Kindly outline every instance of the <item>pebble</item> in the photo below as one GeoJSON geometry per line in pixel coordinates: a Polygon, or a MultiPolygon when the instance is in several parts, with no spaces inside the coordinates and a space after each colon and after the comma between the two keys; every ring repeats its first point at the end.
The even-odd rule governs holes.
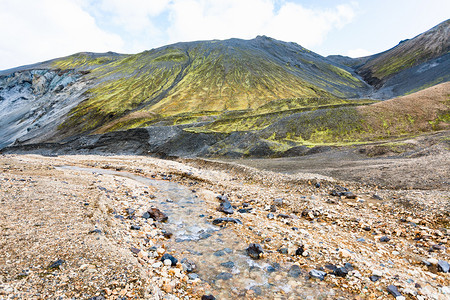
{"type": "Polygon", "coordinates": [[[334,272],[335,275],[340,277],[344,277],[345,278],[348,274],[349,270],[345,267],[341,267],[337,268],[334,272]]]}
{"type": "Polygon", "coordinates": [[[49,265],[47,268],[48,269],[59,269],[60,266],[64,263],[65,263],[65,261],[61,259],[59,259],[49,265]]]}
{"type": "Polygon", "coordinates": [[[296,278],[300,276],[302,273],[301,268],[297,265],[292,265],[289,270],[288,272],[288,276],[296,278]]]}
{"type": "Polygon", "coordinates": [[[324,279],[327,274],[326,272],[314,269],[310,271],[309,274],[312,277],[317,278],[321,280],[325,280],[324,279]]]}
{"type": "Polygon", "coordinates": [[[273,213],[268,213],[267,216],[268,219],[274,219],[275,217],[273,213]]]}
{"type": "MultiPolygon", "coordinates": [[[[145,216],[147,216],[155,221],[165,222],[168,220],[168,216],[160,210],[157,208],[152,207],[147,211],[148,215],[145,216]]],[[[145,213],[144,212],[143,218],[144,217],[145,213]]]]}
{"type": "Polygon", "coordinates": [[[247,254],[252,258],[255,259],[259,259],[263,253],[263,249],[262,248],[259,244],[251,243],[247,249],[246,250],[247,254]]]}
{"type": "Polygon", "coordinates": [[[217,257],[224,256],[225,254],[226,253],[222,250],[219,250],[213,253],[213,255],[217,257]]]}
{"type": "Polygon", "coordinates": [[[232,278],[234,276],[230,273],[224,272],[221,273],[216,276],[216,279],[221,280],[228,280],[232,278]]]}
{"type": "Polygon", "coordinates": [[[217,225],[223,223],[229,223],[242,224],[242,222],[238,219],[227,217],[223,217],[225,218],[218,218],[213,220],[212,223],[213,225],[217,225]]]}
{"type": "Polygon", "coordinates": [[[172,265],[172,261],[169,259],[165,259],[163,262],[165,266],[171,266],[172,265]]]}
{"type": "Polygon", "coordinates": [[[388,236],[384,236],[380,238],[379,241],[382,242],[389,242],[390,240],[390,238],[388,236]]]}
{"type": "Polygon", "coordinates": [[[166,260],[170,260],[171,264],[171,266],[175,266],[177,264],[178,260],[174,257],[171,255],[167,253],[166,253],[161,257],[161,261],[165,263],[166,260]]]}
{"type": "Polygon", "coordinates": [[[212,295],[203,295],[201,298],[201,300],[215,300],[216,298],[212,295]]]}
{"type": "Polygon", "coordinates": [[[273,200],[273,205],[280,207],[283,206],[284,202],[285,201],[281,198],[278,198],[273,200]]]}
{"type": "Polygon", "coordinates": [[[233,208],[230,202],[226,201],[225,201],[221,203],[218,209],[218,211],[222,212],[226,214],[232,214],[234,213],[233,208]]]}
{"type": "Polygon", "coordinates": [[[133,230],[140,230],[140,226],[136,225],[131,225],[130,229],[133,230]]]}
{"type": "Polygon", "coordinates": [[[442,260],[438,260],[437,266],[438,264],[438,270],[445,273],[448,273],[450,269],[450,266],[448,262],[442,260]]]}
{"type": "Polygon", "coordinates": [[[233,268],[235,264],[233,263],[235,262],[229,261],[227,262],[221,263],[220,265],[226,268],[233,268]]]}
{"type": "Polygon", "coordinates": [[[195,272],[197,268],[196,263],[192,261],[185,258],[181,260],[181,263],[183,267],[183,271],[184,270],[189,273],[195,272]]]}
{"type": "Polygon", "coordinates": [[[387,291],[395,297],[397,298],[398,297],[402,296],[400,292],[399,292],[397,287],[393,285],[389,285],[388,287],[387,285],[387,291]]]}

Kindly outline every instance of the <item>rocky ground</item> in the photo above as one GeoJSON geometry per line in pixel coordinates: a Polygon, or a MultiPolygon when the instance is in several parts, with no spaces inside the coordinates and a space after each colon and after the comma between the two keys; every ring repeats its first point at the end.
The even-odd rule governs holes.
{"type": "MultiPolygon", "coordinates": [[[[201,261],[181,260],[191,249],[180,250],[171,234],[163,229],[164,215],[153,209],[154,200],[164,196],[159,187],[135,179],[131,174],[186,186],[199,199],[207,221],[224,227],[224,233],[235,236],[244,246],[241,251],[256,260],[269,262],[275,275],[268,280],[271,285],[286,279],[293,290],[321,289],[321,295],[310,293],[309,299],[450,299],[449,247],[450,227],[450,191],[446,189],[390,189],[352,182],[335,180],[330,177],[305,173],[285,174],[259,170],[235,164],[196,159],[171,161],[139,156],[67,156],[49,157],[34,155],[1,155],[0,160],[0,246],[0,299],[215,299],[265,299],[299,299],[294,295],[280,290],[269,297],[256,288],[219,290],[234,274],[223,272],[214,281],[194,275],[201,274],[201,261]],[[123,176],[60,166],[72,166],[122,172],[123,176]]],[[[212,251],[222,250],[216,243],[210,243],[212,251]]]]}

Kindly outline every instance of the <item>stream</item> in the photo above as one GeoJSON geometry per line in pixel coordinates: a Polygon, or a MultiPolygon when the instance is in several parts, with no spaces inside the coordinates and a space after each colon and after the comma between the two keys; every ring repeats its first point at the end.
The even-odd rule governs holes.
{"type": "MultiPolygon", "coordinates": [[[[190,274],[190,278],[197,276],[211,286],[211,293],[215,295],[217,299],[231,299],[245,295],[249,290],[253,290],[254,297],[265,299],[334,299],[338,298],[335,291],[329,285],[317,280],[307,279],[307,270],[294,267],[290,264],[284,265],[265,259],[253,260],[246,253],[247,244],[238,237],[233,231],[244,225],[234,225],[226,227],[214,226],[208,218],[206,203],[188,188],[180,184],[166,180],[156,180],[126,172],[105,169],[87,168],[71,166],[61,166],[57,169],[64,169],[110,175],[128,178],[149,186],[154,186],[159,191],[155,193],[156,198],[149,201],[150,204],[155,206],[168,215],[168,221],[162,224],[162,228],[172,233],[172,238],[165,244],[169,251],[175,250],[176,257],[180,262],[184,257],[196,263],[197,269],[195,274],[190,274]]],[[[235,212],[232,216],[239,219],[239,213],[235,212]]]]}

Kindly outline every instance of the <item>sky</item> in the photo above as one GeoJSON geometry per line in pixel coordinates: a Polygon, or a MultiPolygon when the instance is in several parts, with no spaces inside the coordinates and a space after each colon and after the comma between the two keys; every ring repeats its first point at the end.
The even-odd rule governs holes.
{"type": "Polygon", "coordinates": [[[446,0],[262,0],[0,0],[0,70],[43,61],[80,52],[102,52],[137,53],[172,43],[188,41],[235,38],[250,39],[263,35],[288,42],[294,42],[322,55],[338,54],[357,57],[378,53],[393,47],[402,40],[413,37],[450,18],[450,1],[446,0]]]}

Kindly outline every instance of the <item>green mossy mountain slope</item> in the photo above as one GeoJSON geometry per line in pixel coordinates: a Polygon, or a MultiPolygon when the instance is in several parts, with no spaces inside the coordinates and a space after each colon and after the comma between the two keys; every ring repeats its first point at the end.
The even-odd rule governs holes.
{"type": "Polygon", "coordinates": [[[359,97],[369,92],[371,88],[355,74],[294,43],[287,43],[264,37],[259,37],[250,41],[235,39],[220,41],[208,41],[176,44],[133,55],[117,55],[93,57],[89,61],[89,56],[80,54],[54,61],[52,66],[63,69],[72,68],[89,71],[88,77],[96,83],[85,94],[87,98],[71,111],[68,118],[59,128],[64,132],[100,132],[138,127],[169,119],[173,120],[175,116],[184,114],[184,122],[193,122],[202,117],[207,118],[212,112],[221,113],[231,111],[256,109],[274,100],[297,98],[320,98],[359,97]],[[198,116],[192,119],[189,115],[198,116]]]}

